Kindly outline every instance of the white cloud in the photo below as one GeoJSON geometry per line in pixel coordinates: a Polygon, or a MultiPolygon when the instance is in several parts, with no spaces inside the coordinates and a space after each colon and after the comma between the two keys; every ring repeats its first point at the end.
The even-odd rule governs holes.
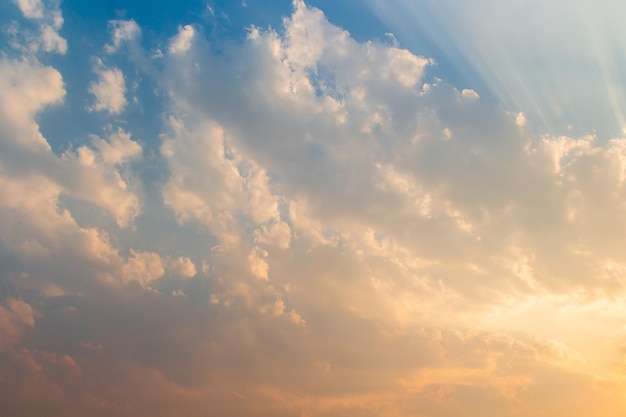
{"type": "Polygon", "coordinates": [[[160,149],[169,165],[171,177],[163,189],[164,201],[174,209],[180,221],[184,222],[195,219],[211,227],[211,232],[220,238],[222,244],[228,246],[237,245],[242,237],[243,230],[239,224],[238,217],[244,216],[260,227],[267,225],[280,219],[277,197],[273,194],[265,171],[259,168],[253,161],[243,159],[225,135],[221,127],[212,122],[205,122],[195,119],[180,119],[170,118],[170,133],[160,149]],[[188,126],[194,130],[189,131],[188,126]]]}
{"type": "Polygon", "coordinates": [[[23,13],[25,17],[32,19],[39,19],[43,18],[44,14],[44,6],[41,0],[15,0],[15,2],[23,13]]]}
{"type": "Polygon", "coordinates": [[[124,109],[127,103],[125,95],[126,93],[126,86],[123,74],[119,68],[105,68],[100,60],[97,64],[93,71],[98,77],[98,81],[92,82],[89,87],[89,92],[95,96],[95,103],[88,109],[92,111],[105,111],[111,114],[120,114],[124,109]]]}
{"type": "Polygon", "coordinates": [[[116,164],[123,164],[133,159],[140,157],[142,150],[141,145],[131,139],[131,135],[121,129],[119,129],[111,134],[108,141],[97,137],[93,137],[93,145],[99,152],[103,162],[107,164],[115,165],[116,164]]]}
{"type": "Polygon", "coordinates": [[[231,211],[242,204],[245,196],[243,182],[236,165],[236,161],[227,157],[226,152],[227,147],[222,129],[213,123],[194,126],[194,131],[189,132],[183,121],[171,118],[170,122],[172,137],[164,141],[161,151],[166,160],[170,161],[171,178],[165,186],[163,191],[165,203],[172,206],[182,221],[194,218],[208,224],[215,224],[215,228],[226,233],[234,233],[228,230],[232,215],[231,211]],[[204,175],[197,175],[200,170],[204,171],[204,175]]]}
{"type": "Polygon", "coordinates": [[[131,250],[131,257],[128,262],[123,265],[122,272],[123,281],[128,282],[136,281],[143,285],[148,285],[153,281],[161,277],[165,272],[163,262],[159,254],[152,252],[143,252],[139,253],[131,250]]]}
{"type": "MultiPolygon", "coordinates": [[[[615,165],[621,154],[615,146],[582,149],[557,157],[552,149],[560,140],[533,141],[521,128],[522,120],[482,101],[473,90],[459,91],[440,81],[420,89],[420,77],[430,61],[403,51],[374,43],[358,44],[345,32],[329,24],[320,13],[297,2],[295,14],[287,21],[284,39],[272,31],[253,30],[243,48],[230,53],[255,70],[213,80],[221,71],[219,59],[199,49],[187,51],[205,66],[202,76],[195,77],[181,70],[167,72],[176,110],[203,114],[219,127],[219,135],[205,134],[203,139],[216,138],[210,152],[199,152],[203,159],[187,150],[185,160],[182,153],[189,136],[175,135],[179,140],[165,141],[164,150],[173,174],[164,191],[168,201],[184,216],[214,220],[214,206],[223,207],[234,236],[241,236],[245,228],[237,224],[231,207],[246,207],[241,166],[246,157],[280,181],[271,187],[285,194],[269,201],[283,201],[290,213],[288,220],[300,244],[316,242],[327,247],[353,247],[356,254],[366,251],[360,232],[368,227],[406,256],[391,267],[380,267],[373,254],[361,260],[367,268],[395,277],[395,290],[389,292],[391,300],[401,291],[414,291],[408,283],[417,275],[424,285],[421,290],[436,293],[441,285],[443,293],[432,297],[433,303],[453,304],[462,309],[484,308],[512,291],[520,298],[529,287],[528,275],[516,273],[519,251],[530,254],[528,268],[534,272],[534,283],[540,291],[569,291],[580,282],[591,292],[622,284],[587,280],[596,268],[593,256],[581,257],[569,244],[574,239],[599,235],[591,231],[600,224],[581,230],[567,219],[579,210],[583,174],[574,172],[606,158],[616,162],[606,163],[602,176],[614,177],[621,170],[615,165]],[[211,102],[208,91],[230,91],[231,102],[211,102]],[[567,163],[568,175],[550,165],[567,163]],[[427,259],[420,266],[412,266],[410,259],[427,259]],[[213,178],[203,186],[196,184],[197,178],[213,178]],[[228,198],[219,196],[218,189],[229,189],[228,198]],[[215,162],[208,162],[205,155],[215,155],[215,162]]],[[[273,268],[271,250],[265,267],[254,255],[249,259],[260,277],[273,268]]],[[[354,308],[389,308],[387,302],[372,303],[363,293],[362,305],[354,298],[354,308]]],[[[256,230],[257,242],[268,245],[271,239],[260,236],[272,226],[263,226],[256,230]]],[[[397,309],[389,317],[408,317],[411,303],[397,309]]],[[[181,120],[181,133],[194,124],[195,119],[181,120]]],[[[616,215],[606,224],[621,224],[625,219],[616,215]]],[[[597,240],[597,250],[607,250],[597,240]]],[[[194,150],[202,149],[194,138],[194,150]]]]}
{"type": "Polygon", "coordinates": [[[0,94],[0,113],[5,131],[5,140],[13,142],[18,146],[33,149],[48,150],[49,146],[32,121],[36,113],[47,105],[60,102],[65,96],[64,84],[60,73],[52,68],[41,65],[37,60],[24,58],[20,60],[9,60],[2,58],[0,62],[0,85],[2,86],[0,94]]]}
{"type": "Polygon", "coordinates": [[[127,227],[141,211],[141,203],[137,194],[139,185],[132,176],[126,170],[126,162],[139,157],[141,149],[137,143],[130,140],[129,134],[119,130],[110,135],[111,141],[94,138],[95,149],[85,146],[78,147],[75,152],[69,151],[64,152],[60,160],[52,160],[51,163],[59,166],[57,172],[50,177],[57,181],[62,188],[63,192],[75,197],[91,203],[111,213],[120,227],[127,227]]]}
{"type": "Polygon", "coordinates": [[[475,99],[479,98],[479,97],[478,93],[471,89],[463,89],[461,93],[461,94],[464,98],[471,99],[475,99]]]}
{"type": "Polygon", "coordinates": [[[42,65],[37,61],[32,59],[17,61],[0,61],[0,72],[4,83],[0,97],[0,119],[3,123],[5,135],[2,145],[3,155],[3,168],[6,175],[10,172],[21,173],[19,177],[26,183],[50,184],[50,198],[55,198],[64,193],[100,206],[112,213],[119,225],[127,225],[140,211],[139,199],[134,193],[129,180],[122,178],[122,165],[141,154],[141,147],[130,139],[130,135],[120,130],[112,133],[109,140],[94,139],[95,149],[83,145],[74,151],[66,151],[59,157],[53,154],[48,143],[39,130],[35,117],[45,106],[60,102],[65,94],[61,75],[54,69],[42,65]]]}
{"type": "Polygon", "coordinates": [[[179,28],[179,32],[171,41],[169,47],[169,52],[172,54],[181,54],[189,50],[192,44],[195,34],[194,28],[190,25],[186,25],[179,28]]]}
{"type": "Polygon", "coordinates": [[[136,41],[141,35],[141,30],[137,23],[133,20],[113,20],[109,22],[109,29],[111,33],[111,43],[104,46],[105,51],[110,54],[117,52],[124,43],[136,41]]]}
{"type": "Polygon", "coordinates": [[[275,223],[271,223],[255,231],[255,240],[260,243],[281,249],[288,249],[291,242],[291,230],[290,225],[283,221],[280,221],[275,223]]]}
{"type": "Polygon", "coordinates": [[[195,265],[190,258],[186,257],[177,257],[175,258],[169,259],[167,267],[169,272],[175,275],[186,279],[194,277],[198,273],[195,265]]]}
{"type": "Polygon", "coordinates": [[[249,262],[250,269],[252,273],[256,278],[261,279],[268,280],[269,266],[266,260],[268,252],[258,247],[254,247],[251,252],[248,258],[249,262]]]}
{"type": "Polygon", "coordinates": [[[43,25],[41,26],[43,49],[47,52],[57,52],[61,54],[65,54],[67,50],[67,41],[59,35],[57,29],[47,25],[43,25]]]}
{"type": "Polygon", "coordinates": [[[41,0],[14,0],[20,9],[25,18],[37,20],[39,27],[39,33],[35,36],[27,36],[30,50],[36,53],[41,47],[46,52],[53,52],[61,54],[65,54],[68,48],[67,41],[59,35],[58,31],[62,28],[64,20],[56,2],[47,5],[41,0]]]}

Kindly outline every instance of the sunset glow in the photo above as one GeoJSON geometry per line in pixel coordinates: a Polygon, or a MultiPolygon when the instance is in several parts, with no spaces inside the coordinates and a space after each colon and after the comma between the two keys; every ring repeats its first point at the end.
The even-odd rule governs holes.
{"type": "Polygon", "coordinates": [[[92,417],[345,417],[620,417],[626,415],[626,250],[626,30],[620,20],[626,10],[618,1],[374,0],[260,1],[188,0],[82,2],[78,0],[10,0],[0,5],[0,416],[92,417]]]}

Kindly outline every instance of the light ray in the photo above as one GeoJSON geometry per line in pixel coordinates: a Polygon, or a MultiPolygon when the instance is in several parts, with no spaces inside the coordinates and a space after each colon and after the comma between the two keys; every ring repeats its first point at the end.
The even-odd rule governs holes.
{"type": "MultiPolygon", "coordinates": [[[[575,134],[595,133],[604,140],[621,134],[625,124],[624,110],[626,101],[622,92],[625,85],[623,77],[624,62],[620,54],[626,47],[626,32],[616,17],[625,14],[626,6],[615,1],[608,1],[601,4],[587,0],[542,2],[538,0],[524,0],[516,2],[503,2],[491,0],[477,0],[462,2],[447,0],[390,0],[367,0],[368,4],[388,25],[399,29],[401,40],[410,44],[415,30],[423,31],[462,72],[478,74],[479,79],[470,81],[485,85],[493,96],[510,110],[524,112],[538,131],[556,134],[575,134]]],[[[482,92],[475,85],[468,86],[482,92]]]]}

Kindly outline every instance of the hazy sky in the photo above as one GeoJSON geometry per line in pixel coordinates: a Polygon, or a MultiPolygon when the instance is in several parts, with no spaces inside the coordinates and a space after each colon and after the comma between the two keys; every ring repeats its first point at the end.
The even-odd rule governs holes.
{"type": "Polygon", "coordinates": [[[0,2],[0,411],[10,417],[208,417],[491,417],[514,416],[617,417],[626,414],[626,137],[626,53],[626,29],[621,21],[626,9],[619,1],[373,0],[264,1],[190,0],[129,1],[17,0],[0,2]]]}

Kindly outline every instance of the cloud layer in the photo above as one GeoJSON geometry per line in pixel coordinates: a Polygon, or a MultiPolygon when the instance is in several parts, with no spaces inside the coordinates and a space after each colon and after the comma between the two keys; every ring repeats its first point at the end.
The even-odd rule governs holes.
{"type": "Polygon", "coordinates": [[[623,415],[624,277],[626,138],[599,144],[594,136],[535,135],[522,113],[510,113],[468,89],[460,90],[440,79],[424,82],[434,62],[402,48],[376,41],[358,43],[348,32],[329,22],[321,11],[296,0],[281,30],[253,27],[241,42],[210,43],[201,24],[182,22],[177,32],[149,46],[135,20],[111,20],[108,36],[85,67],[82,117],[103,122],[83,138],[69,138],[61,148],[44,135],[40,116],[74,100],[63,73],[46,58],[74,46],[60,37],[61,10],[44,2],[15,1],[24,18],[51,23],[57,38],[18,36],[0,60],[0,405],[11,416],[148,416],[380,416],[623,415]],[[152,130],[140,125],[143,115],[156,107],[152,130]],[[155,131],[154,138],[137,134],[155,131]]]}

